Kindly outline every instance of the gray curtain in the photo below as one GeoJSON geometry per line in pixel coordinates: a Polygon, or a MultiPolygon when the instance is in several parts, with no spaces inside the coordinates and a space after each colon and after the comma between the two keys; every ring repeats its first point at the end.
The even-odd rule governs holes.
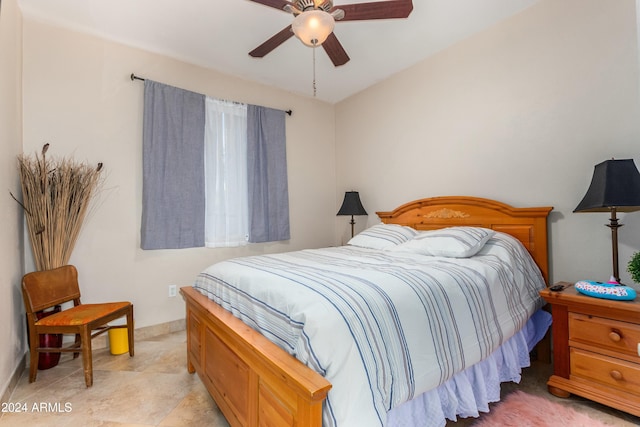
{"type": "Polygon", "coordinates": [[[277,110],[248,104],[247,117],[248,195],[249,199],[249,242],[255,243],[286,240],[290,239],[288,186],[287,175],[285,121],[285,111],[277,110]]]}
{"type": "Polygon", "coordinates": [[[204,162],[203,156],[204,145],[205,99],[203,95],[155,82],[146,79],[144,91],[143,145],[143,197],[141,235],[141,249],[166,249],[204,246],[205,221],[204,162]]]}

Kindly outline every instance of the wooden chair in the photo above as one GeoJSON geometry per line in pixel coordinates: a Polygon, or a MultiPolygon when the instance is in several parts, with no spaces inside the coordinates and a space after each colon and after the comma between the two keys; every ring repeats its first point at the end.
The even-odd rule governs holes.
{"type": "Polygon", "coordinates": [[[30,363],[29,382],[35,382],[38,368],[38,353],[73,352],[75,359],[81,352],[86,386],[90,387],[93,383],[92,356],[91,339],[113,328],[125,326],[107,326],[108,322],[126,316],[127,321],[129,354],[134,357],[133,312],[133,305],[129,302],[115,302],[92,304],[81,304],[76,268],[72,264],[51,270],[28,273],[23,277],[22,289],[28,323],[30,352],[30,363]],[[75,343],[60,348],[40,347],[39,334],[75,334],[75,343]],[[41,311],[73,300],[73,306],[37,320],[36,313],[41,311]]]}

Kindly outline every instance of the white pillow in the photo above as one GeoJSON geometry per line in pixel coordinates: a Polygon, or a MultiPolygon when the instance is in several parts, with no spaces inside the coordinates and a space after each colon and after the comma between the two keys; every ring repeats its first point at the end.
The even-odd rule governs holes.
{"type": "Polygon", "coordinates": [[[363,231],[349,240],[348,245],[374,249],[387,249],[408,241],[418,234],[417,231],[410,227],[393,224],[386,224],[382,223],[373,226],[363,231]]]}
{"type": "Polygon", "coordinates": [[[458,258],[467,258],[476,254],[496,232],[488,228],[461,226],[421,232],[409,241],[390,249],[395,251],[415,253],[425,255],[458,258]]]}

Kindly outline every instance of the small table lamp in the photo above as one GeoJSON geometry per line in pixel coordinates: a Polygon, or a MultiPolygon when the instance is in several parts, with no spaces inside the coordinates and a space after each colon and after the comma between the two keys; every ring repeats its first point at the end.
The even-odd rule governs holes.
{"type": "Polygon", "coordinates": [[[640,210],[640,175],[632,159],[617,160],[611,159],[596,165],[591,183],[583,199],[573,212],[611,212],[610,223],[606,225],[611,228],[612,236],[613,276],[618,283],[620,283],[618,264],[618,250],[617,229],[623,225],[618,223],[617,212],[631,212],[640,210]]]}
{"type": "Polygon", "coordinates": [[[350,223],[351,225],[352,237],[354,236],[354,226],[355,224],[354,215],[368,215],[361,202],[359,197],[359,193],[355,191],[347,191],[345,195],[342,205],[338,211],[337,215],[351,215],[351,219],[350,223]]]}

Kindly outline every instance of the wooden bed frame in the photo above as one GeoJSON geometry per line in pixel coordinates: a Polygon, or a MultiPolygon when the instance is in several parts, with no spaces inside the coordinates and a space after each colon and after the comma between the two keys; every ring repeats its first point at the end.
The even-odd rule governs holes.
{"type": "MultiPolygon", "coordinates": [[[[215,303],[191,287],[183,287],[180,291],[186,302],[188,372],[197,373],[232,427],[282,427],[286,426],[322,427],[322,403],[331,387],[329,382],[215,303]]],[[[414,201],[401,206],[390,212],[376,212],[383,222],[410,226],[419,230],[425,230],[464,225],[485,227],[510,234],[519,239],[530,252],[548,284],[547,217],[552,207],[516,208],[491,200],[471,197],[437,197],[414,201]]]]}

